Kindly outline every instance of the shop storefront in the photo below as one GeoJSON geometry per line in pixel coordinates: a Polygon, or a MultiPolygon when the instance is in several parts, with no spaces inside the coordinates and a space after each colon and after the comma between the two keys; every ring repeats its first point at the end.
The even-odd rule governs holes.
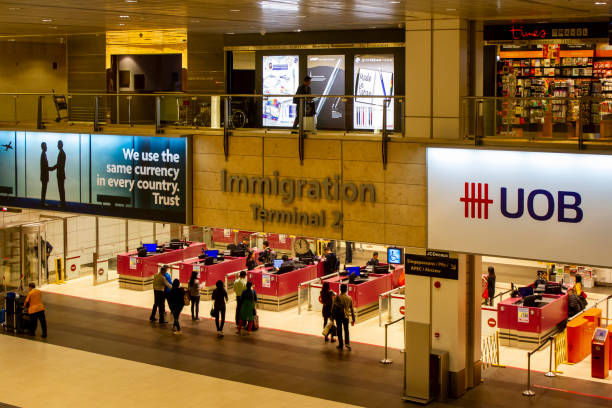
{"type": "Polygon", "coordinates": [[[612,48],[609,44],[607,21],[552,24],[520,24],[485,26],[484,33],[485,44],[496,49],[486,55],[490,58],[495,58],[496,62],[488,61],[489,71],[484,80],[495,83],[485,84],[485,89],[495,90],[494,96],[502,98],[496,105],[496,120],[495,127],[497,135],[520,137],[529,132],[544,137],[612,137],[612,48]]]}

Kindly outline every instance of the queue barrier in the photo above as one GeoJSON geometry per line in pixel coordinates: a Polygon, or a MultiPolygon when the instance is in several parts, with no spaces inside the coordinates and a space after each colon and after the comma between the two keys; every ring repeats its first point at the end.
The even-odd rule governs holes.
{"type": "Polygon", "coordinates": [[[549,360],[549,369],[544,375],[547,377],[555,377],[556,375],[552,368],[553,354],[554,345],[556,336],[559,333],[554,333],[556,334],[550,336],[536,348],[528,353],[527,356],[528,362],[527,367],[527,389],[521,393],[522,395],[530,397],[535,396],[535,392],[531,388],[531,356],[536,353],[540,351],[548,344],[550,349],[549,360]]]}
{"type": "Polygon", "coordinates": [[[399,308],[394,308],[393,303],[394,295],[402,294],[406,286],[401,286],[399,287],[383,293],[379,295],[379,327],[383,327],[383,320],[389,322],[393,320],[393,318],[397,316],[396,312],[402,315],[403,309],[399,308]]]}
{"type": "Polygon", "coordinates": [[[391,362],[393,361],[388,358],[388,327],[400,321],[404,321],[404,334],[405,332],[405,316],[403,316],[393,321],[385,323],[385,339],[384,354],[384,358],[379,363],[387,365],[393,363],[391,362]]]}
{"type": "Polygon", "coordinates": [[[327,279],[340,276],[339,271],[334,273],[317,278],[298,284],[298,315],[301,315],[302,306],[305,302],[307,304],[306,309],[307,311],[311,311],[313,307],[312,296],[312,285],[319,283],[327,279]]]}
{"type": "Polygon", "coordinates": [[[559,374],[563,374],[563,372],[558,369],[561,364],[568,364],[567,329],[564,329],[562,332],[558,333],[554,336],[553,342],[554,350],[554,369],[550,371],[559,374]]]}
{"type": "Polygon", "coordinates": [[[485,337],[482,340],[481,351],[482,355],[481,360],[484,368],[489,367],[494,367],[505,368],[505,366],[500,364],[500,348],[499,333],[497,330],[495,333],[485,337]]]}

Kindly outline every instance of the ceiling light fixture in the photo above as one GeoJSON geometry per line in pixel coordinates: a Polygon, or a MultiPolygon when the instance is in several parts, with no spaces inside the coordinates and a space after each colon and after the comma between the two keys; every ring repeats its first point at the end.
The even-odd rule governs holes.
{"type": "Polygon", "coordinates": [[[391,1],[388,3],[393,4],[400,4],[400,1],[391,1]]]}
{"type": "Polygon", "coordinates": [[[277,3],[272,1],[260,1],[258,4],[260,5],[262,9],[266,9],[278,11],[299,11],[299,7],[298,4],[281,3],[277,3]]]}
{"type": "Polygon", "coordinates": [[[117,25],[121,26],[125,26],[125,24],[124,23],[120,23],[117,25]]]}
{"type": "Polygon", "coordinates": [[[52,22],[52,19],[42,19],[42,22],[47,23],[52,22]]]}
{"type": "Polygon", "coordinates": [[[233,35],[236,33],[232,32],[228,32],[225,34],[229,35],[233,35]]]}
{"type": "Polygon", "coordinates": [[[138,3],[138,0],[125,0],[126,3],[138,3]]]}
{"type": "Polygon", "coordinates": [[[306,16],[304,15],[300,15],[296,16],[296,18],[306,18],[306,16]]]}
{"type": "Polygon", "coordinates": [[[446,11],[451,12],[457,11],[456,10],[456,8],[447,8],[446,11]]]}
{"type": "Polygon", "coordinates": [[[236,9],[231,9],[230,12],[239,12],[242,10],[236,9]]]}
{"type": "Polygon", "coordinates": [[[598,5],[605,5],[608,3],[606,2],[596,2],[593,4],[598,5]]]}
{"type": "Polygon", "coordinates": [[[19,7],[9,7],[8,10],[11,11],[17,11],[22,9],[19,7]]]}
{"type": "Polygon", "coordinates": [[[199,23],[202,21],[198,19],[193,19],[189,21],[192,23],[199,23]]]}
{"type": "Polygon", "coordinates": [[[294,31],[294,32],[298,32],[298,33],[302,31],[301,29],[297,29],[295,30],[294,31]]]}
{"type": "Polygon", "coordinates": [[[131,17],[128,15],[120,15],[119,18],[126,19],[131,17]]]}
{"type": "Polygon", "coordinates": [[[56,29],[59,27],[55,26],[49,26],[49,29],[56,29]]]}

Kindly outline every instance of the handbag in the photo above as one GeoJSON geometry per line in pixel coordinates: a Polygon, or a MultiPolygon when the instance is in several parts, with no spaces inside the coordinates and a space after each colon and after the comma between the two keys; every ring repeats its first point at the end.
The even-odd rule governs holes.
{"type": "Polygon", "coordinates": [[[210,312],[211,317],[216,318],[218,313],[216,309],[213,307],[210,312]]]}
{"type": "Polygon", "coordinates": [[[325,327],[322,333],[323,336],[328,336],[332,330],[332,329],[334,325],[332,320],[331,319],[325,327]]]}
{"type": "Polygon", "coordinates": [[[190,304],[190,297],[188,292],[186,290],[184,293],[184,304],[185,306],[189,306],[190,304]]]}

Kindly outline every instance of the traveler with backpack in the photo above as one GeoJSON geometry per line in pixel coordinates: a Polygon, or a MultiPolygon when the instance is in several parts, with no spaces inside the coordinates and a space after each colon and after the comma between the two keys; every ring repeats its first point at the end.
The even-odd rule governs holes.
{"type": "Polygon", "coordinates": [[[201,286],[199,280],[197,279],[198,273],[193,271],[188,284],[188,288],[191,306],[191,310],[192,320],[199,320],[199,314],[200,292],[201,286]]]}
{"type": "Polygon", "coordinates": [[[215,318],[215,322],[217,330],[217,337],[224,337],[223,330],[225,321],[226,309],[226,302],[229,300],[227,292],[224,287],[223,281],[219,280],[216,283],[216,289],[213,290],[212,295],[212,300],[214,301],[213,310],[213,314],[215,318]]]}
{"type": "Polygon", "coordinates": [[[332,312],[333,316],[336,321],[338,342],[337,349],[342,350],[345,345],[348,350],[351,350],[349,332],[349,315],[351,318],[351,325],[354,325],[355,321],[355,316],[352,299],[347,294],[348,287],[346,284],[342,284],[340,288],[340,295],[336,296],[333,303],[332,312]],[[343,329],[344,331],[344,337],[343,334],[343,329]]]}

